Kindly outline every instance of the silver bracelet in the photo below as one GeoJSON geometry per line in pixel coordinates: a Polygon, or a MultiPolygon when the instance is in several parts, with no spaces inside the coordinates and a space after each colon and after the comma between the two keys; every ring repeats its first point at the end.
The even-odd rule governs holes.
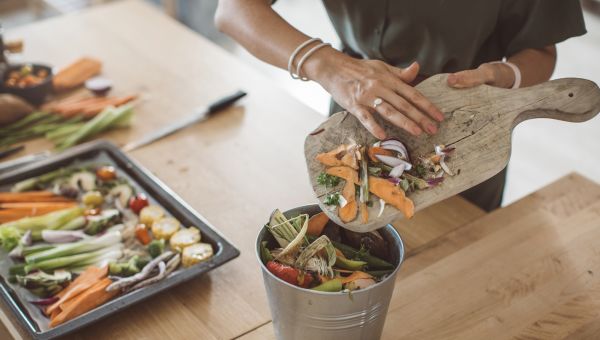
{"type": "Polygon", "coordinates": [[[314,47],[304,54],[300,60],[297,67],[296,72],[300,80],[305,81],[310,80],[306,77],[301,76],[301,70],[304,63],[307,59],[319,49],[327,46],[331,46],[331,44],[327,43],[320,43],[320,44],[314,47]]]}
{"type": "Polygon", "coordinates": [[[298,46],[292,53],[288,61],[288,69],[290,76],[294,79],[300,79],[299,75],[294,74],[292,69],[293,67],[293,62],[295,59],[298,53],[305,47],[316,41],[322,42],[321,39],[317,38],[311,38],[298,46]]]}
{"type": "Polygon", "coordinates": [[[515,89],[520,87],[522,81],[522,77],[521,72],[518,66],[513,63],[506,61],[496,61],[489,63],[492,64],[504,64],[511,68],[514,74],[515,78],[513,85],[513,86],[510,88],[515,89]]]}

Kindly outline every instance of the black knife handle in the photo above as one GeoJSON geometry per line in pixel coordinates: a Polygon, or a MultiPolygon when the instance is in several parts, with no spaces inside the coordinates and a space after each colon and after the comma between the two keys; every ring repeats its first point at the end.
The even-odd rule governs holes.
{"type": "Polygon", "coordinates": [[[247,95],[247,93],[243,91],[240,90],[235,93],[231,95],[225,97],[211,104],[208,108],[208,115],[212,114],[225,108],[231,105],[241,98],[247,95]]]}

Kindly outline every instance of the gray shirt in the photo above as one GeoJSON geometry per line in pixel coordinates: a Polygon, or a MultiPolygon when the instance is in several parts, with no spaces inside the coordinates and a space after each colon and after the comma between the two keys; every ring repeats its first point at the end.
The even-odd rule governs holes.
{"type": "Polygon", "coordinates": [[[452,72],[477,67],[482,63],[501,59],[528,48],[539,48],[554,44],[574,36],[586,34],[581,7],[578,0],[322,0],[330,18],[342,42],[344,51],[357,57],[382,60],[397,66],[406,66],[416,60],[421,64],[421,74],[430,75],[445,72],[452,72]]]}

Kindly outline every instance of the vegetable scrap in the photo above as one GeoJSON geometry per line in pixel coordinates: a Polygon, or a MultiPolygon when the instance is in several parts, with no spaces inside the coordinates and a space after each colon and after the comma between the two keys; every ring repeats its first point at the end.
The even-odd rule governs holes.
{"type": "Polygon", "coordinates": [[[369,221],[369,207],[378,201],[379,207],[378,218],[382,215],[387,205],[399,210],[407,218],[411,218],[414,214],[414,203],[407,196],[416,191],[428,189],[441,184],[447,176],[456,176],[448,164],[449,159],[455,148],[442,145],[435,145],[431,154],[411,158],[405,145],[398,139],[390,138],[373,144],[369,146],[362,146],[351,140],[349,144],[343,144],[330,151],[318,154],[315,159],[327,167],[317,178],[317,183],[327,188],[337,187],[340,179],[344,180],[343,188],[334,192],[330,192],[322,198],[324,204],[330,206],[332,210],[337,209],[340,220],[345,223],[353,222],[360,214],[362,224],[369,221]]]}
{"type": "Polygon", "coordinates": [[[9,269],[8,281],[20,289],[25,289],[38,298],[29,301],[40,308],[49,319],[49,327],[55,327],[71,320],[121,295],[161,281],[179,268],[186,268],[208,260],[213,256],[213,246],[202,241],[200,230],[192,226],[185,227],[160,206],[153,204],[145,193],[136,191],[135,187],[112,166],[88,164],[61,168],[42,175],[24,180],[13,185],[12,192],[0,192],[0,245],[7,251],[12,265],[9,269]]]}
{"type": "Polygon", "coordinates": [[[96,59],[90,58],[81,58],[68,66],[60,70],[53,78],[53,86],[56,92],[60,92],[72,89],[82,85],[86,82],[85,81],[100,73],[102,69],[102,63],[96,59]]]}
{"type": "Polygon", "coordinates": [[[325,213],[321,212],[312,216],[302,214],[288,219],[277,209],[272,213],[269,223],[265,226],[274,239],[262,241],[260,245],[260,257],[267,270],[280,279],[295,286],[325,292],[345,292],[365,289],[383,280],[394,271],[396,266],[387,261],[389,244],[377,231],[362,234],[343,229],[331,222],[325,213]]]}

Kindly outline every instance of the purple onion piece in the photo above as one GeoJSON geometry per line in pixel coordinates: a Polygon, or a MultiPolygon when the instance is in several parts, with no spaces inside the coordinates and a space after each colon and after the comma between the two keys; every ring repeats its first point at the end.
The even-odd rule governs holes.
{"type": "Polygon", "coordinates": [[[403,173],[406,167],[405,164],[400,164],[392,169],[389,174],[389,176],[395,178],[399,178],[403,173]]]}
{"type": "Polygon", "coordinates": [[[431,186],[435,186],[438,185],[444,181],[444,177],[440,177],[438,178],[428,179],[426,180],[427,184],[431,186]]]}
{"type": "Polygon", "coordinates": [[[52,304],[59,300],[59,298],[55,296],[51,297],[37,300],[30,300],[29,302],[35,305],[42,306],[47,306],[52,304]]]}
{"type": "Polygon", "coordinates": [[[378,160],[391,167],[394,168],[398,166],[403,164],[405,166],[405,170],[409,171],[412,167],[412,164],[406,161],[399,158],[390,156],[376,154],[375,156],[378,160]]]}
{"type": "Polygon", "coordinates": [[[398,178],[390,177],[388,178],[386,179],[395,185],[398,185],[400,183],[400,179],[398,178]]]}
{"type": "Polygon", "coordinates": [[[50,243],[66,243],[75,242],[87,237],[82,231],[78,230],[71,231],[67,230],[43,230],[41,234],[44,241],[50,243]]]}
{"type": "Polygon", "coordinates": [[[446,154],[450,153],[456,149],[455,147],[447,147],[443,149],[442,152],[444,152],[446,154]]]}

